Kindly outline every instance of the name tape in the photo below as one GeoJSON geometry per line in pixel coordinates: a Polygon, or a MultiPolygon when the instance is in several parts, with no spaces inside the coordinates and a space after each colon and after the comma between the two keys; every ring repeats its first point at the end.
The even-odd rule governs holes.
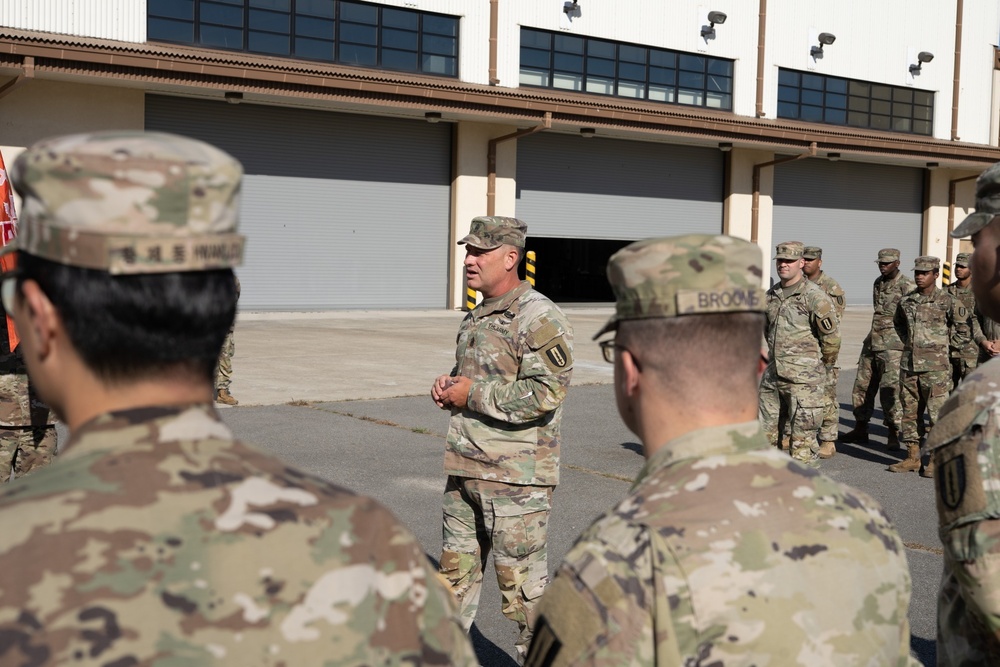
{"type": "Polygon", "coordinates": [[[677,314],[687,314],[740,311],[764,311],[762,293],[759,289],[747,288],[733,288],[725,290],[679,290],[676,295],[677,314]]]}

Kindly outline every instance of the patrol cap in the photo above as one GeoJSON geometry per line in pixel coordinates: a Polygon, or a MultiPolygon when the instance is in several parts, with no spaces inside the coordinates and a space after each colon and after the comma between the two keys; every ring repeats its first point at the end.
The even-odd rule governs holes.
{"type": "Polygon", "coordinates": [[[882,248],[878,253],[876,263],[881,263],[899,261],[901,256],[899,250],[894,248],[882,248]]]}
{"type": "Polygon", "coordinates": [[[693,234],[683,236],[651,239],[635,242],[612,255],[607,268],[608,279],[616,298],[616,313],[594,337],[596,339],[608,331],[616,330],[621,320],[676,317],[685,315],[736,312],[765,312],[764,292],[761,288],[763,256],[759,246],[731,236],[693,234]]]}
{"type": "Polygon", "coordinates": [[[525,244],[527,225],[517,218],[498,216],[473,217],[469,234],[458,241],[459,245],[467,244],[473,247],[485,250],[491,250],[505,244],[523,248],[525,244]]]}
{"type": "Polygon", "coordinates": [[[23,199],[17,237],[0,254],[19,250],[57,263],[106,271],[112,274],[138,274],[230,268],[242,264],[245,237],[237,234],[242,166],[228,154],[203,142],[171,134],[135,131],[114,131],[63,136],[41,141],[22,153],[11,166],[11,182],[23,199]]]}
{"type": "Polygon", "coordinates": [[[808,260],[821,259],[823,254],[822,248],[815,246],[806,246],[803,251],[802,258],[808,260]]]}
{"type": "Polygon", "coordinates": [[[970,236],[987,226],[996,215],[1000,214],[1000,161],[991,166],[981,173],[976,182],[976,194],[975,211],[964,219],[950,234],[953,238],[960,238],[970,236]]]}
{"type": "Polygon", "coordinates": [[[915,259],[914,264],[914,271],[939,271],[940,267],[940,258],[933,256],[920,256],[915,259]]]}
{"type": "Polygon", "coordinates": [[[957,266],[968,267],[970,262],[971,257],[971,253],[960,253],[956,256],[955,265],[957,266]]]}
{"type": "Polygon", "coordinates": [[[789,260],[802,259],[803,257],[804,245],[800,242],[792,241],[779,244],[776,248],[776,252],[775,259],[785,259],[789,260]]]}

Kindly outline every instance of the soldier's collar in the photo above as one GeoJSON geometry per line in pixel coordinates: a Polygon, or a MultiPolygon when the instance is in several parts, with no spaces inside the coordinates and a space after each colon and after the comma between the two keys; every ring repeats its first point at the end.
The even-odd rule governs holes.
{"type": "Polygon", "coordinates": [[[484,314],[509,310],[514,303],[525,293],[532,287],[527,281],[522,281],[519,285],[505,294],[489,299],[485,299],[479,306],[484,314]]]}
{"type": "Polygon", "coordinates": [[[648,459],[633,484],[633,489],[646,477],[665,467],[681,460],[697,458],[701,459],[744,452],[768,449],[768,443],[761,429],[759,421],[754,421],[704,428],[689,432],[664,444],[653,456],[648,459]]]}

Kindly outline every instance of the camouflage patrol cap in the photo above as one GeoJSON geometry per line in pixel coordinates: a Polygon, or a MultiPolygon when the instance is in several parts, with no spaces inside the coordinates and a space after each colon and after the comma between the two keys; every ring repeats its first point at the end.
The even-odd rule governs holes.
{"type": "Polygon", "coordinates": [[[822,248],[815,246],[806,246],[803,251],[802,258],[808,260],[821,259],[823,254],[822,248]]]}
{"type": "Polygon", "coordinates": [[[970,262],[971,257],[971,253],[960,253],[956,256],[955,265],[957,266],[968,267],[970,262]]]}
{"type": "Polygon", "coordinates": [[[491,250],[505,244],[523,248],[525,244],[527,225],[522,221],[516,218],[499,216],[486,216],[473,218],[470,229],[470,233],[459,241],[459,245],[467,244],[473,247],[485,250],[491,250]]]}
{"type": "Polygon", "coordinates": [[[593,338],[616,329],[621,320],[675,317],[685,315],[736,312],[765,312],[764,292],[761,288],[763,256],[758,245],[730,236],[693,234],[683,236],[643,240],[632,244],[615,253],[609,260],[607,271],[608,279],[616,296],[616,313],[593,338]]]}
{"type": "Polygon", "coordinates": [[[960,238],[973,235],[988,225],[996,215],[1000,215],[1000,161],[991,166],[981,173],[976,182],[976,192],[975,211],[964,219],[950,234],[953,238],[960,238]]]}
{"type": "Polygon", "coordinates": [[[893,248],[884,248],[880,250],[879,249],[876,263],[880,263],[891,262],[900,260],[900,250],[893,248]]]}
{"type": "Polygon", "coordinates": [[[940,258],[933,256],[919,256],[914,261],[914,271],[940,271],[940,258]]]}
{"type": "Polygon", "coordinates": [[[793,241],[780,243],[776,248],[776,252],[775,259],[779,259],[794,260],[803,258],[804,247],[801,242],[793,241]]]}
{"type": "Polygon", "coordinates": [[[241,265],[245,238],[237,233],[242,167],[232,156],[203,142],[170,134],[135,131],[118,131],[63,136],[39,142],[21,154],[11,168],[11,181],[23,201],[16,240],[1,250],[2,254],[18,250],[62,264],[107,271],[112,274],[136,274],[221,269],[241,265]]]}

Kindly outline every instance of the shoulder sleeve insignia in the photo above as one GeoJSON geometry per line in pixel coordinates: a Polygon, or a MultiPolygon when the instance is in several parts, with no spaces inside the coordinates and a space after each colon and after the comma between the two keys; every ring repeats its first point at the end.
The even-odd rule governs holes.
{"type": "Polygon", "coordinates": [[[845,306],[845,297],[842,295],[838,295],[834,297],[834,299],[836,304],[842,307],[845,306]]]}
{"type": "Polygon", "coordinates": [[[963,305],[958,305],[958,317],[964,320],[968,318],[969,314],[967,308],[963,305]]]}
{"type": "Polygon", "coordinates": [[[954,511],[961,505],[965,494],[966,482],[964,454],[959,454],[944,462],[938,468],[938,494],[941,504],[949,510],[954,511]]]}
{"type": "Polygon", "coordinates": [[[562,338],[561,338],[544,350],[544,355],[547,360],[548,365],[555,370],[564,369],[569,363],[569,356],[563,344],[562,338]]]}
{"type": "Polygon", "coordinates": [[[829,316],[824,316],[819,321],[819,326],[821,330],[825,333],[832,333],[835,329],[835,324],[833,319],[829,316]]]}

